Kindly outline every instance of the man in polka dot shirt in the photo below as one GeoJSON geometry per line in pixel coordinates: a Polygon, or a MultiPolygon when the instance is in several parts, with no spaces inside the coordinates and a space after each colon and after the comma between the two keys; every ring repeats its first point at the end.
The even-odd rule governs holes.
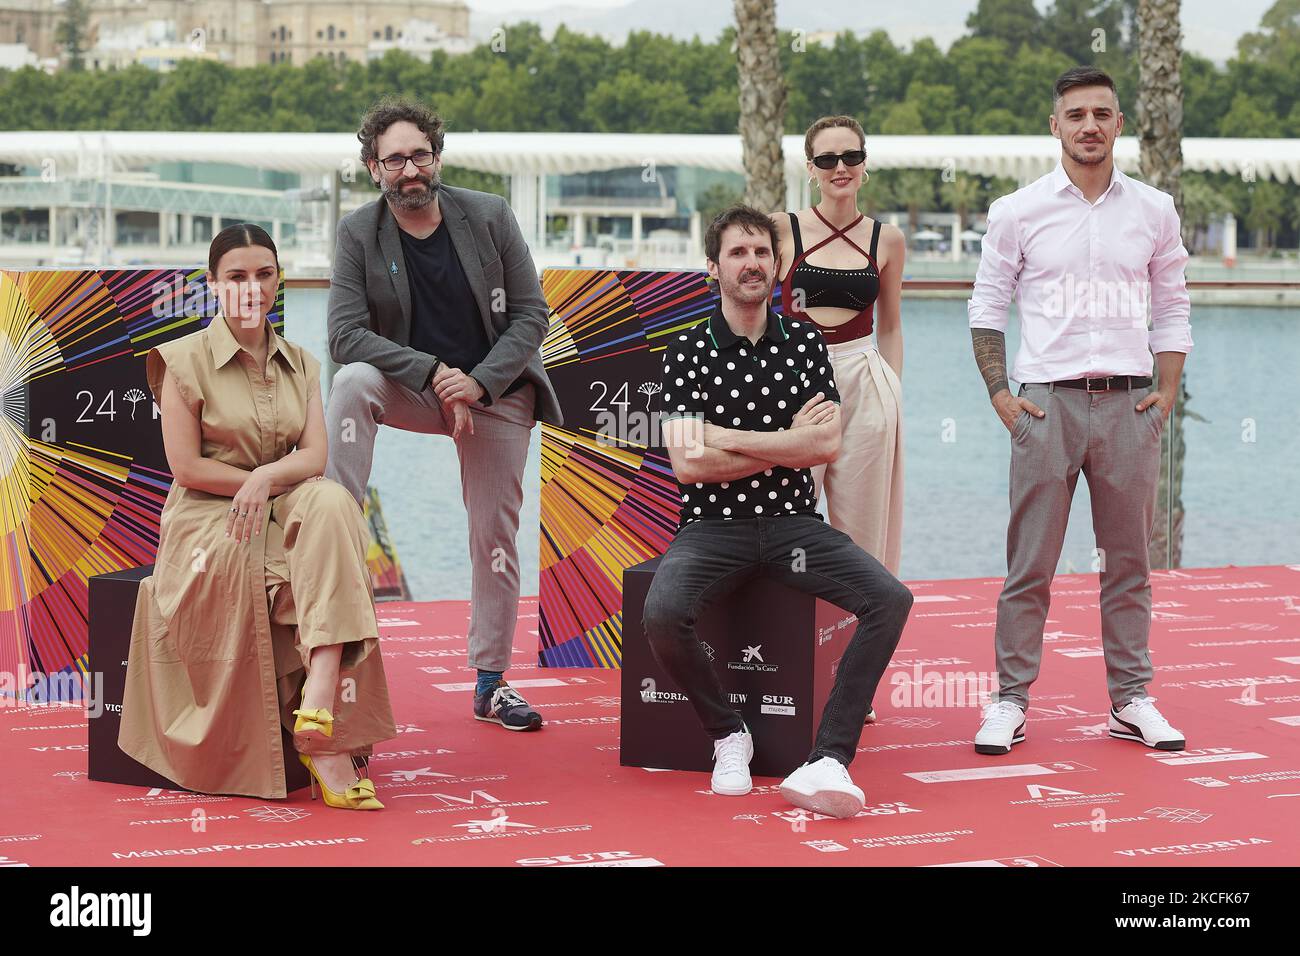
{"type": "Polygon", "coordinates": [[[669,340],[663,354],[662,428],[664,440],[682,495],[679,531],[662,560],[644,605],[643,626],[655,657],[689,697],[714,745],[713,791],[738,796],[751,790],[752,738],[740,715],[731,707],[694,627],[705,607],[750,578],[763,576],[826,600],[858,615],[858,626],[845,651],[808,760],[780,785],[783,796],[799,807],[843,818],[859,813],[866,798],[848,775],[871,699],[898,642],[912,604],[912,594],[877,561],[818,515],[810,467],[834,460],[840,447],[839,397],[822,337],[812,324],[783,318],[770,309],[775,267],[776,235],[770,219],[759,210],[740,205],[722,212],[709,227],[705,242],[708,269],[720,289],[720,303],[708,319],[669,340]]]}

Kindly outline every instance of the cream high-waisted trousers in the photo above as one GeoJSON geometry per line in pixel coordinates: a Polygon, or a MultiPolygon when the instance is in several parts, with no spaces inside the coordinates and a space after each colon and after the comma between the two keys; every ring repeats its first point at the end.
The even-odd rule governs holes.
{"type": "Polygon", "coordinates": [[[818,495],[825,489],[830,523],[847,534],[897,577],[900,563],[903,507],[903,460],[901,383],[894,371],[881,357],[869,336],[837,345],[827,344],[841,401],[842,441],[840,453],[835,462],[812,469],[818,495]]]}

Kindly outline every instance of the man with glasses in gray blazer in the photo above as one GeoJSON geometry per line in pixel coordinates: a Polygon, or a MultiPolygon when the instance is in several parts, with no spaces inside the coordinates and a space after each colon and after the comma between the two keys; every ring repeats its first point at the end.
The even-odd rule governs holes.
{"type": "Polygon", "coordinates": [[[370,108],[358,133],[362,161],[382,196],[343,217],[339,223],[328,308],[329,352],[340,367],[333,380],[326,413],[330,447],[327,475],[362,500],[369,477],[378,425],[449,436],[456,442],[469,529],[472,593],[468,664],[477,670],[473,716],[519,732],[540,729],[543,719],[505,680],[518,615],[519,573],[516,542],[524,469],[534,422],[563,423],[559,404],[541,362],[540,347],[548,326],[548,311],[533,261],[509,205],[499,196],[440,183],[445,124],[432,110],[410,100],[389,97],[370,108]]]}

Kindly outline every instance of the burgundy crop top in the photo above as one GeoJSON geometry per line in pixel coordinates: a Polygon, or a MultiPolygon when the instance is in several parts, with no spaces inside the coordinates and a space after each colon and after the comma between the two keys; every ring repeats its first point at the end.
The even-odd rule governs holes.
{"type": "Polygon", "coordinates": [[[880,280],[876,259],[881,223],[876,221],[873,227],[869,252],[865,252],[846,234],[865,217],[861,213],[854,221],[842,229],[835,229],[814,206],[813,212],[832,230],[830,235],[806,251],[803,247],[798,219],[794,213],[789,213],[794,244],[795,259],[781,286],[783,313],[811,321],[819,330],[828,344],[838,344],[871,335],[873,327],[874,303],[879,296],[880,280]],[[841,238],[868,258],[868,265],[857,269],[834,269],[812,266],[805,261],[807,256],[837,238],[841,238]],[[802,307],[834,307],[858,310],[858,314],[844,324],[828,327],[820,324],[805,312],[794,308],[794,289],[802,290],[802,307]]]}

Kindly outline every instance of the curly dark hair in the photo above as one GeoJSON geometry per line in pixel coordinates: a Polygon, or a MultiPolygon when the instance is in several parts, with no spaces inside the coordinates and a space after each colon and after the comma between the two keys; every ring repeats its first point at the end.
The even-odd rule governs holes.
{"type": "Polygon", "coordinates": [[[769,216],[754,207],[742,204],[738,204],[725,209],[717,215],[707,228],[704,242],[706,258],[715,263],[720,261],[722,234],[729,226],[738,225],[748,234],[765,233],[769,238],[774,255],[777,248],[778,240],[775,226],[769,216]]]}
{"type": "Polygon", "coordinates": [[[445,125],[441,117],[431,109],[413,100],[399,96],[387,96],[371,106],[364,116],[357,137],[361,144],[361,159],[363,163],[379,159],[375,146],[378,137],[396,122],[410,122],[428,137],[435,155],[442,153],[445,125]]]}

